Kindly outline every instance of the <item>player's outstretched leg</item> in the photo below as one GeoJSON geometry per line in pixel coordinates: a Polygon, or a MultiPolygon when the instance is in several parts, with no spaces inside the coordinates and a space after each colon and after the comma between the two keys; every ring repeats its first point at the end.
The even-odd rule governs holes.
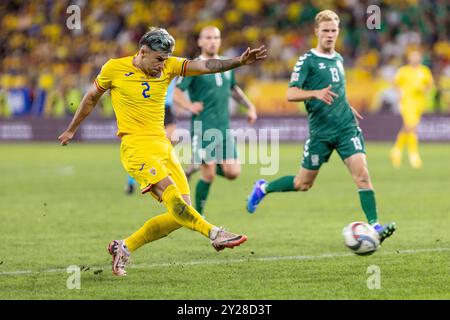
{"type": "Polygon", "coordinates": [[[224,230],[223,228],[216,227],[207,221],[191,206],[186,203],[176,185],[172,184],[165,186],[163,182],[162,187],[164,190],[161,197],[169,212],[178,224],[203,234],[211,240],[211,243],[214,248],[219,251],[225,248],[232,248],[241,244],[247,240],[247,236],[235,234],[224,230]]]}
{"type": "Polygon", "coordinates": [[[295,181],[297,176],[284,176],[277,179],[271,182],[268,182],[263,179],[258,180],[255,184],[252,191],[247,200],[247,211],[250,213],[254,213],[258,205],[267,194],[273,192],[305,191],[306,191],[311,187],[316,175],[317,175],[318,170],[307,170],[302,168],[299,172],[298,177],[300,182],[297,187],[295,181]]]}
{"type": "Polygon", "coordinates": [[[113,265],[112,271],[114,275],[121,276],[126,275],[125,267],[129,260],[130,254],[145,244],[162,238],[182,227],[173,219],[172,215],[167,212],[153,217],[144,223],[144,225],[124,240],[115,240],[110,243],[108,247],[108,251],[112,255],[113,259],[112,265],[113,265]]]}
{"type": "Polygon", "coordinates": [[[373,226],[380,236],[380,243],[382,243],[385,239],[389,237],[395,232],[396,228],[396,223],[392,222],[384,225],[378,224],[378,216],[374,191],[370,189],[360,189],[359,193],[361,205],[364,212],[369,223],[373,226]]]}
{"type": "Polygon", "coordinates": [[[395,221],[384,225],[378,224],[378,215],[375,195],[367,166],[366,156],[362,153],[357,153],[345,159],[344,161],[349,169],[356,184],[359,189],[358,192],[361,206],[369,224],[373,226],[380,236],[380,243],[381,243],[395,232],[396,228],[395,221]]]}
{"type": "Polygon", "coordinates": [[[125,267],[129,260],[130,255],[139,248],[145,244],[162,238],[181,227],[168,212],[167,212],[151,218],[145,222],[143,226],[124,240],[113,240],[108,247],[108,251],[113,256],[112,269],[114,275],[121,276],[126,275],[125,267]]]}

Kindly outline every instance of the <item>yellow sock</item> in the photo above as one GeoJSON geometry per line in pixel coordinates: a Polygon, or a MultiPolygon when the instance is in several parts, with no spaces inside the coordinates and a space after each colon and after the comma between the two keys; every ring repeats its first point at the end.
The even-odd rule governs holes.
{"type": "Polygon", "coordinates": [[[395,149],[402,151],[404,147],[407,142],[407,138],[408,138],[407,134],[402,131],[398,134],[396,142],[394,146],[395,149]]]}
{"type": "Polygon", "coordinates": [[[410,154],[417,154],[418,152],[418,139],[417,134],[416,134],[412,132],[408,134],[408,140],[407,138],[408,144],[408,150],[410,154]]]}
{"type": "Polygon", "coordinates": [[[183,199],[178,189],[175,185],[171,185],[167,187],[162,196],[162,199],[168,210],[177,223],[192,230],[199,232],[208,237],[211,230],[214,226],[206,221],[193,207],[188,205],[183,199]]]}
{"type": "Polygon", "coordinates": [[[138,230],[126,239],[125,238],[125,243],[129,250],[132,252],[147,243],[157,240],[166,236],[173,231],[174,231],[181,227],[168,212],[166,212],[150,219],[138,230]]]}

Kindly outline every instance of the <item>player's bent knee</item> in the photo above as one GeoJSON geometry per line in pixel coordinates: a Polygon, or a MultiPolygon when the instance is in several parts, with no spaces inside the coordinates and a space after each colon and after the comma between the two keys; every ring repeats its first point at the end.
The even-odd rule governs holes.
{"type": "Polygon", "coordinates": [[[367,189],[367,188],[371,188],[371,184],[369,175],[365,173],[360,175],[354,176],[354,180],[358,188],[367,189]]]}

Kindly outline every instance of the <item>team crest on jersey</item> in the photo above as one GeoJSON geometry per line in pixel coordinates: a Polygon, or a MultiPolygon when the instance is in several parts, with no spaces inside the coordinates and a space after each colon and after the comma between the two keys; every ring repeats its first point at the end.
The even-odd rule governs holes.
{"type": "Polygon", "coordinates": [[[148,170],[151,175],[154,176],[155,176],[157,172],[155,168],[153,167],[148,170]]]}

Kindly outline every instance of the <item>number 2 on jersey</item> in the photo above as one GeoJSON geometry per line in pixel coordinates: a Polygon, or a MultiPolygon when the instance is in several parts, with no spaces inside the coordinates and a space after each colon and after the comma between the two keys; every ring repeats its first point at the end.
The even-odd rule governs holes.
{"type": "Polygon", "coordinates": [[[144,82],[140,84],[143,86],[144,86],[144,88],[142,92],[143,97],[146,98],[150,98],[150,95],[146,93],[150,90],[150,86],[148,82],[144,82]]]}

